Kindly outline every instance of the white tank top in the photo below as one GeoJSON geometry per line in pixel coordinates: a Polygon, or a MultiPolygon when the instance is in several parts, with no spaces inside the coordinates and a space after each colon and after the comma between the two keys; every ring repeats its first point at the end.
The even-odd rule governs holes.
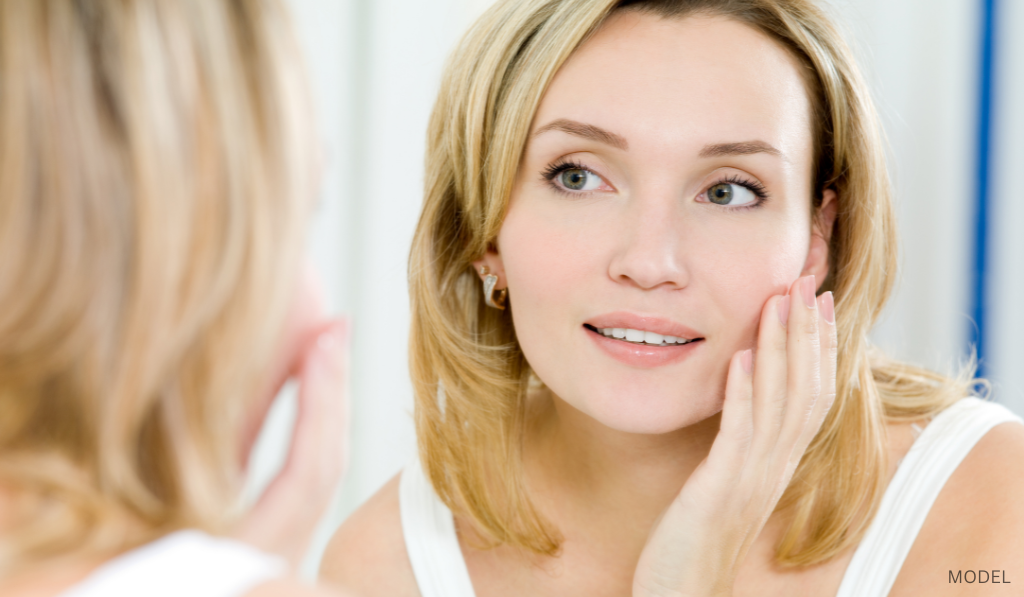
{"type": "MultiPolygon", "coordinates": [[[[979,440],[996,424],[1013,421],[1024,423],[1022,419],[1001,405],[969,396],[957,402],[936,416],[922,431],[898,466],[896,473],[886,490],[875,518],[857,549],[845,573],[836,597],[885,597],[889,592],[931,507],[948,478],[979,440]]],[[[403,532],[414,574],[422,597],[476,597],[460,547],[451,512],[436,495],[416,458],[402,473],[400,484],[400,509],[403,532]]]]}
{"type": "Polygon", "coordinates": [[[61,597],[240,597],[262,583],[284,576],[288,570],[286,562],[281,558],[267,554],[241,542],[211,536],[198,531],[187,530],[173,533],[108,561],[98,568],[83,581],[61,594],[61,597]]]}

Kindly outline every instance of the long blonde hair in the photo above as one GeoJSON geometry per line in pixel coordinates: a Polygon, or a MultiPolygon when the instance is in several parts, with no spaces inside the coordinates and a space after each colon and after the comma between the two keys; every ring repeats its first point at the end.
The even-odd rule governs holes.
{"type": "Polygon", "coordinates": [[[239,451],[243,415],[266,382],[263,372],[282,327],[313,196],[315,156],[305,78],[288,16],[280,0],[6,0],[0,4],[0,362],[0,484],[13,496],[14,524],[0,538],[0,574],[31,561],[73,551],[111,552],[139,543],[168,530],[188,526],[218,530],[237,496],[242,463],[239,451]]]}
{"type": "Polygon", "coordinates": [[[471,261],[480,257],[499,233],[533,117],[546,88],[559,68],[614,10],[641,10],[667,19],[698,13],[724,16],[744,23],[776,40],[807,67],[807,90],[815,110],[815,192],[811,209],[818,209],[823,189],[833,188],[838,196],[838,215],[831,239],[830,273],[821,290],[834,292],[839,343],[837,397],[827,420],[811,444],[778,508],[791,514],[789,525],[775,551],[781,565],[807,565],[824,561],[861,540],[884,490],[887,468],[886,421],[931,416],[969,392],[969,377],[954,379],[869,354],[867,335],[891,292],[897,263],[894,212],[879,123],[868,91],[847,45],[826,15],[809,0],[500,0],[471,28],[449,61],[428,131],[425,202],[410,256],[410,282],[413,310],[411,358],[419,448],[424,467],[440,497],[458,514],[467,517],[489,543],[519,546],[540,554],[556,554],[560,535],[535,509],[524,486],[520,449],[530,368],[516,340],[510,313],[486,308],[471,261]]]}

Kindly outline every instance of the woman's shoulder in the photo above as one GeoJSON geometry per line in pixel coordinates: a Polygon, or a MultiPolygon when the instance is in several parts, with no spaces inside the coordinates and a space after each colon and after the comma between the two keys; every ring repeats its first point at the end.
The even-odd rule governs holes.
{"type": "Polygon", "coordinates": [[[320,578],[322,582],[343,588],[363,597],[386,596],[407,597],[419,597],[419,592],[407,551],[402,528],[399,497],[400,475],[396,475],[351,515],[335,532],[325,552],[320,569],[320,578]]]}
{"type": "Polygon", "coordinates": [[[966,589],[964,584],[950,581],[959,572],[971,570],[976,577],[981,570],[992,585],[996,576],[1011,583],[1024,583],[1024,500],[1019,499],[1024,493],[1024,424],[1016,420],[1006,420],[991,427],[978,440],[948,478],[934,502],[893,587],[891,595],[955,595],[966,589]]]}
{"type": "Polygon", "coordinates": [[[243,597],[360,597],[359,595],[347,592],[343,592],[337,588],[329,588],[313,586],[294,580],[278,580],[265,583],[246,593],[243,597]]]}
{"type": "MultiPolygon", "coordinates": [[[[243,597],[358,597],[357,595],[308,585],[294,580],[274,580],[262,584],[248,591],[243,597]]],[[[21,586],[2,586],[2,594],[6,597],[59,597],[74,588],[74,582],[68,582],[62,576],[62,570],[58,570],[57,579],[48,579],[19,584],[21,586]]],[[[70,576],[74,577],[73,569],[70,576]]]]}

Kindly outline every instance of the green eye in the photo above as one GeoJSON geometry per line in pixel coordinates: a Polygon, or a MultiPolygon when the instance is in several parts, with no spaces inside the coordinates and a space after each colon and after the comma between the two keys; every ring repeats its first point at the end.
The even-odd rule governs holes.
{"type": "Polygon", "coordinates": [[[731,182],[724,182],[712,186],[706,191],[707,200],[712,203],[720,205],[739,206],[753,204],[757,203],[757,197],[753,191],[743,185],[731,182]]]}
{"type": "Polygon", "coordinates": [[[733,185],[728,183],[721,183],[713,186],[708,189],[707,194],[708,200],[714,203],[722,205],[727,205],[732,201],[733,195],[733,185]]]}
{"type": "Polygon", "coordinates": [[[582,165],[574,163],[564,163],[550,166],[544,176],[558,191],[576,194],[594,191],[609,190],[604,181],[600,176],[582,165]]]}
{"type": "Polygon", "coordinates": [[[582,190],[586,187],[589,177],[587,171],[582,169],[575,168],[565,170],[559,175],[561,183],[567,188],[573,190],[582,190]]]}

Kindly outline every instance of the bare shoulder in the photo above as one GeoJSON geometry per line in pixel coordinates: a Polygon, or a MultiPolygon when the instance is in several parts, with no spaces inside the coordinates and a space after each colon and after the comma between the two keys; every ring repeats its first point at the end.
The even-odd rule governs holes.
{"type": "Polygon", "coordinates": [[[399,483],[400,475],[396,475],[346,520],[334,534],[324,554],[320,569],[320,580],[327,585],[343,588],[362,597],[388,596],[401,597],[419,597],[419,592],[408,556],[402,529],[399,504],[399,483]]]}
{"type": "Polygon", "coordinates": [[[1024,501],[1020,496],[1024,495],[1024,426],[1017,422],[1007,422],[995,426],[981,438],[949,478],[932,507],[892,589],[891,595],[968,595],[992,590],[997,583],[1005,594],[1024,595],[1024,501]],[[964,581],[967,572],[972,583],[964,581]]]}
{"type": "Polygon", "coordinates": [[[311,586],[294,580],[279,580],[265,583],[246,593],[244,597],[360,597],[354,594],[335,589],[311,586]]]}

